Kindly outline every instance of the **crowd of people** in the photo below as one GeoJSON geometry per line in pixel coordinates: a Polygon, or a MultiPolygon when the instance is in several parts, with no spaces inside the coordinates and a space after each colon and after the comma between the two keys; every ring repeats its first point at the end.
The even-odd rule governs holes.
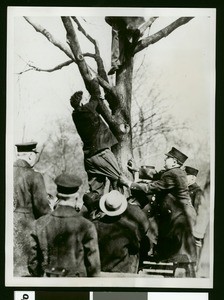
{"type": "MultiPolygon", "coordinates": [[[[165,156],[164,169],[157,173],[154,167],[139,169],[130,160],[127,164],[127,168],[132,174],[137,172],[140,176],[133,176],[137,181],[131,181],[122,173],[110,148],[116,140],[97,112],[97,97],[92,96],[89,102],[84,105],[80,104],[82,94],[79,90],[71,97],[70,102],[74,109],[72,117],[83,142],[84,164],[88,177],[89,189],[83,196],[83,205],[80,210],[80,195],[79,191],[83,180],[76,174],[63,173],[55,178],[55,184],[57,188],[57,200],[52,208],[49,204],[49,199],[42,174],[33,170],[37,155],[36,142],[17,144],[17,159],[14,164],[14,276],[57,277],[92,277],[101,276],[103,272],[110,272],[136,274],[141,270],[144,260],[150,260],[156,262],[165,261],[179,262],[189,264],[196,270],[199,260],[206,227],[201,220],[208,219],[203,209],[205,201],[202,189],[197,185],[196,181],[198,170],[190,166],[183,167],[188,157],[174,146],[165,156]],[[110,180],[110,191],[105,192],[106,177],[110,180]],[[85,119],[88,124],[86,132],[81,121],[85,119]],[[124,188],[129,191],[129,198],[123,192],[124,188]]],[[[190,276],[194,277],[196,272],[190,272],[190,276]]]]}
{"type": "MultiPolygon", "coordinates": [[[[100,277],[103,272],[110,273],[117,273],[138,274],[143,268],[145,261],[160,262],[172,262],[191,267],[190,272],[186,272],[184,276],[195,277],[200,261],[201,251],[209,219],[208,201],[205,196],[203,191],[196,182],[199,171],[194,167],[185,165],[188,158],[183,152],[173,146],[165,155],[164,168],[157,173],[154,166],[146,166],[139,168],[131,159],[127,163],[127,172],[122,171],[112,150],[113,146],[117,145],[118,141],[101,115],[99,105],[102,100],[98,83],[94,78],[89,85],[89,89],[91,96],[88,102],[83,104],[83,91],[76,91],[69,100],[73,109],[72,119],[83,144],[84,164],[88,179],[88,189],[80,199],[80,188],[83,183],[78,174],[63,173],[54,178],[57,191],[57,199],[52,206],[47,192],[43,176],[33,169],[37,156],[37,142],[32,142],[16,144],[17,156],[14,166],[14,276],[19,277],[29,276],[36,277],[100,277]],[[109,190],[105,191],[106,184],[109,180],[110,186],[109,190]],[[80,200],[84,203],[80,209],[80,200]],[[129,173],[129,179],[125,174],[129,173]]],[[[110,75],[120,70],[125,63],[125,53],[141,36],[148,25],[142,17],[105,17],[106,22],[112,27],[112,51],[110,75]]]]}

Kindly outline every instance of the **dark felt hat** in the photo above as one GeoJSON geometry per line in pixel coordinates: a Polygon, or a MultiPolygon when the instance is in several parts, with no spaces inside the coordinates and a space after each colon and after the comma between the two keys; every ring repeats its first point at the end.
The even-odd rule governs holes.
{"type": "Polygon", "coordinates": [[[192,175],[197,176],[198,172],[200,171],[192,167],[188,166],[185,167],[185,173],[186,171],[187,175],[192,175]]]}
{"type": "Polygon", "coordinates": [[[77,192],[82,183],[82,182],[81,178],[75,175],[65,174],[65,173],[56,177],[55,182],[57,186],[57,189],[58,193],[67,194],[72,194],[77,192]]]}
{"type": "Polygon", "coordinates": [[[169,157],[171,157],[177,159],[178,163],[182,164],[186,161],[188,157],[183,153],[174,147],[172,147],[172,149],[166,154],[165,155],[169,157]]]}
{"type": "Polygon", "coordinates": [[[37,142],[29,142],[25,143],[22,143],[14,145],[17,147],[17,152],[33,152],[37,153],[36,146],[37,146],[37,142]]]}

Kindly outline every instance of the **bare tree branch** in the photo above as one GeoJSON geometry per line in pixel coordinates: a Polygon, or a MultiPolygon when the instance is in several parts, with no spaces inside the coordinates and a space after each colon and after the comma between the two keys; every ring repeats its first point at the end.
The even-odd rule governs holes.
{"type": "MultiPolygon", "coordinates": [[[[91,94],[91,84],[90,84],[93,79],[90,70],[91,68],[87,65],[81,50],[77,36],[72,24],[71,19],[68,17],[62,17],[62,20],[64,25],[67,32],[67,37],[69,45],[76,59],[77,64],[82,77],[85,83],[86,87],[90,94],[91,94]]],[[[117,122],[108,109],[105,104],[101,102],[99,102],[99,103],[102,115],[105,119],[111,129],[115,134],[120,130],[118,125],[117,122]]],[[[96,75],[96,76],[98,83],[100,82],[110,90],[114,91],[113,90],[109,84],[97,74],[96,75]]]]}
{"type": "Polygon", "coordinates": [[[84,34],[82,35],[85,35],[89,41],[90,41],[94,44],[96,53],[99,51],[99,48],[95,39],[94,39],[87,33],[78,20],[75,16],[70,17],[72,18],[77,25],[78,26],[78,30],[84,34]]]}
{"type": "Polygon", "coordinates": [[[78,26],[78,30],[83,33],[83,34],[90,42],[94,44],[95,51],[95,55],[90,55],[90,52],[88,56],[93,57],[95,60],[97,64],[98,73],[105,81],[109,82],[106,71],[105,70],[102,58],[101,59],[100,52],[98,42],[87,33],[80,23],[76,17],[73,16],[71,17],[77,25],[78,26]]]}
{"type": "Polygon", "coordinates": [[[59,41],[50,33],[44,28],[40,25],[36,23],[28,17],[24,17],[25,20],[30,24],[31,24],[36,31],[41,33],[53,44],[61,50],[70,58],[74,61],[75,61],[74,56],[69,48],[65,45],[59,41]]]}
{"type": "Polygon", "coordinates": [[[79,42],[71,20],[70,17],[61,17],[63,23],[67,33],[67,40],[72,52],[73,53],[75,58],[81,75],[84,81],[86,87],[89,92],[90,92],[90,81],[92,80],[92,76],[90,71],[87,65],[81,50],[79,42]]]}
{"type": "MultiPolygon", "coordinates": [[[[157,113],[153,113],[147,117],[143,117],[141,121],[142,122],[144,122],[148,120],[149,119],[153,118],[156,114],[157,113]]],[[[140,122],[139,121],[135,123],[132,127],[133,130],[136,126],[138,126],[140,122]]]]}
{"type": "Polygon", "coordinates": [[[155,43],[159,41],[161,39],[168,36],[169,34],[182,25],[186,24],[187,23],[192,19],[195,17],[183,17],[178,19],[166,27],[154,34],[144,39],[140,40],[134,50],[134,53],[136,53],[142,50],[150,45],[155,43]]]}
{"type": "MultiPolygon", "coordinates": [[[[77,56],[76,59],[70,49],[67,49],[67,46],[63,45],[59,42],[44,28],[40,25],[34,22],[27,17],[24,17],[26,21],[32,25],[36,31],[41,33],[52,43],[63,51],[70,57],[72,57],[72,60],[59,65],[51,69],[42,69],[32,65],[28,64],[31,68],[23,72],[26,72],[31,70],[48,72],[52,72],[55,70],[59,69],[64,66],[68,65],[74,61],[79,65],[79,69],[85,71],[80,71],[84,78],[88,77],[87,81],[92,80],[91,75],[88,70],[88,66],[84,61],[80,67],[80,57],[83,61],[83,56],[87,56],[92,57],[97,61],[98,68],[99,70],[99,66],[103,66],[102,62],[100,62],[101,58],[94,54],[88,53],[82,55],[78,40],[75,33],[70,20],[68,17],[61,17],[67,31],[67,35],[69,42],[69,44],[72,48],[77,56]]],[[[116,124],[115,120],[111,119],[111,113],[103,102],[101,101],[100,106],[103,116],[109,125],[113,126],[116,124]]],[[[114,91],[108,82],[107,76],[105,76],[107,81],[100,77],[97,72],[96,72],[90,67],[89,67],[98,79],[100,84],[106,91],[110,91],[113,95],[114,91]]],[[[104,67],[100,67],[100,69],[104,69],[104,67]]],[[[99,50],[96,51],[99,53],[99,50]]]]}
{"type": "MultiPolygon", "coordinates": [[[[32,20],[28,17],[24,17],[24,18],[36,31],[41,33],[42,34],[53,44],[61,50],[69,57],[75,62],[77,63],[75,58],[72,52],[67,46],[68,45],[64,45],[59,41],[49,32],[43,27],[32,20]]],[[[82,56],[89,56],[95,59],[98,67],[98,71],[99,75],[103,77],[102,79],[103,79],[108,83],[108,79],[104,68],[102,59],[101,57],[96,55],[96,54],[99,54],[99,49],[97,45],[97,42],[88,35],[83,29],[83,33],[84,31],[86,36],[89,36],[90,40],[94,41],[95,48],[96,52],[95,56],[94,54],[87,53],[82,56]]],[[[49,72],[53,72],[54,70],[53,68],[48,70],[49,69],[42,69],[31,65],[31,69],[25,70],[24,72],[30,71],[31,70],[49,72]]],[[[108,89],[108,85],[107,86],[103,85],[103,81],[101,80],[102,87],[108,89]]],[[[58,69],[58,66],[55,67],[55,70],[58,70],[60,68],[60,64],[58,69]]],[[[80,24],[80,28],[82,28],[80,24]]]]}
{"type": "Polygon", "coordinates": [[[148,27],[152,27],[151,26],[158,17],[151,17],[150,19],[141,25],[138,29],[140,35],[144,33],[144,32],[148,27]]]}
{"type": "Polygon", "coordinates": [[[62,68],[71,64],[75,62],[73,60],[69,60],[56,66],[54,68],[48,69],[39,68],[29,63],[26,64],[31,68],[25,70],[18,73],[18,75],[20,75],[26,72],[30,71],[34,70],[32,71],[45,72],[52,72],[62,69],[62,68]]]}

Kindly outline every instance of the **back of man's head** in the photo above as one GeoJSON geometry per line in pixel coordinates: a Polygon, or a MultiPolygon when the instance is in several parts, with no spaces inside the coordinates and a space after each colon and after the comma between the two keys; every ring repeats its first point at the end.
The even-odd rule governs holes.
{"type": "Polygon", "coordinates": [[[76,108],[79,106],[82,99],[83,93],[83,91],[78,91],[76,92],[71,96],[70,101],[71,106],[75,109],[76,108]]]}

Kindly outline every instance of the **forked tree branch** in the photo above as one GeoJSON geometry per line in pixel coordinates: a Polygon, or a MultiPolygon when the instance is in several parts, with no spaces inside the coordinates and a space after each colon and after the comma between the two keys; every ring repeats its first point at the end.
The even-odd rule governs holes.
{"type": "Polygon", "coordinates": [[[168,36],[169,34],[179,27],[187,23],[192,19],[195,17],[181,17],[166,27],[154,34],[144,39],[140,40],[134,50],[134,53],[136,53],[142,50],[150,45],[155,43],[159,41],[161,39],[168,36]]]}
{"type": "Polygon", "coordinates": [[[50,33],[43,27],[40,25],[36,23],[28,17],[23,16],[25,17],[24,18],[29,24],[33,26],[33,27],[36,31],[41,33],[42,34],[53,44],[61,50],[70,58],[75,61],[75,60],[74,56],[69,48],[65,45],[59,41],[50,33]]]}
{"type": "MultiPolygon", "coordinates": [[[[72,16],[73,21],[77,24],[78,30],[83,33],[84,36],[92,43],[93,43],[95,50],[95,54],[92,54],[92,56],[89,52],[88,55],[89,56],[93,58],[94,58],[97,64],[97,71],[100,77],[106,81],[109,82],[105,69],[102,58],[101,57],[98,42],[88,34],[82,26],[81,24],[75,16],[72,16]]],[[[87,57],[87,54],[86,55],[87,57]]]]}
{"type": "Polygon", "coordinates": [[[79,31],[83,33],[84,37],[85,35],[87,39],[94,44],[96,53],[99,52],[99,48],[95,39],[92,38],[85,30],[82,26],[81,24],[75,16],[73,16],[71,17],[76,24],[77,24],[78,28],[79,31]]]}
{"type": "MultiPolygon", "coordinates": [[[[67,32],[67,37],[69,45],[76,59],[77,64],[81,75],[85,83],[86,87],[90,94],[91,94],[92,85],[90,81],[94,80],[90,71],[90,67],[87,65],[81,50],[77,36],[72,24],[70,17],[62,17],[62,21],[67,32]]],[[[117,123],[113,116],[111,114],[106,105],[102,102],[99,102],[102,114],[108,124],[111,128],[112,132],[113,131],[117,130],[117,123]]],[[[107,89],[111,89],[111,87],[104,79],[100,79],[98,78],[98,74],[96,74],[97,81],[101,80],[101,81],[105,86],[106,84],[107,89]]]]}
{"type": "Polygon", "coordinates": [[[75,31],[72,24],[70,17],[61,17],[63,23],[67,33],[67,41],[72,52],[75,58],[81,75],[85,83],[87,89],[90,93],[90,81],[92,80],[92,76],[90,71],[83,56],[79,42],[75,31]]]}
{"type": "Polygon", "coordinates": [[[152,17],[148,19],[149,20],[143,23],[143,24],[139,26],[138,30],[140,35],[142,35],[147,28],[151,27],[151,26],[158,17],[152,17]]]}

